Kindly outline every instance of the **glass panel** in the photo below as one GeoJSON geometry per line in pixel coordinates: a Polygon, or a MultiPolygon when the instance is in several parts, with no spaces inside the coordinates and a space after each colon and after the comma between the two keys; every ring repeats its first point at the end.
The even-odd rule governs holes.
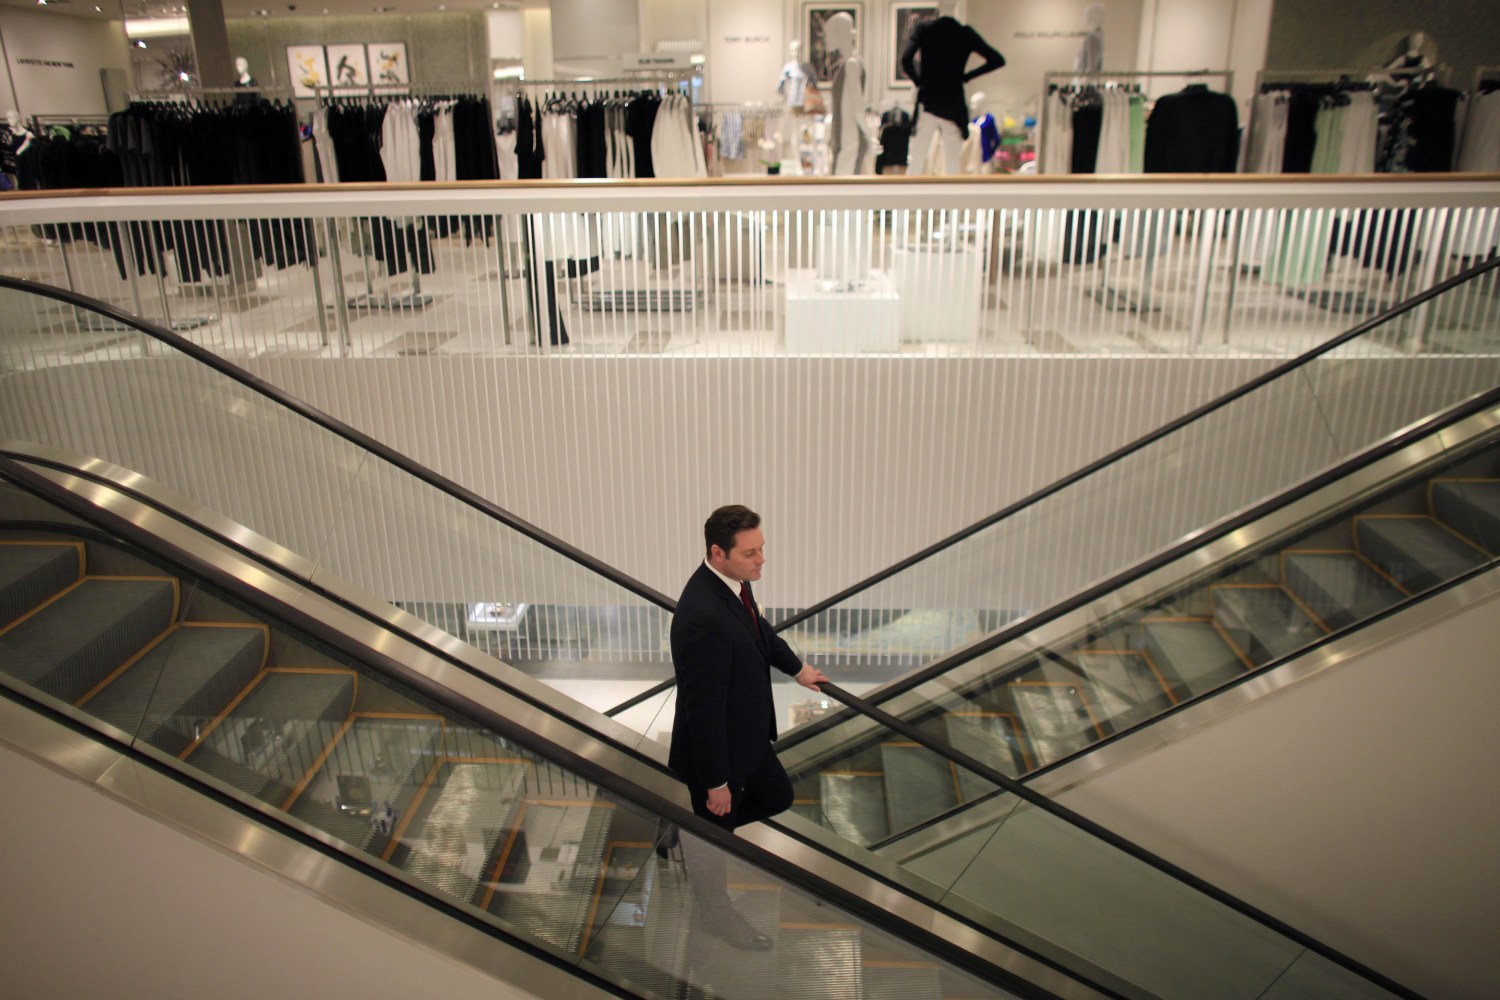
{"type": "Polygon", "coordinates": [[[138,747],[265,812],[326,835],[348,855],[389,871],[452,908],[649,997],[674,1000],[690,989],[724,997],[774,982],[776,996],[868,996],[914,979],[970,997],[1001,998],[1013,995],[974,978],[686,832],[669,848],[662,819],[404,685],[186,576],[151,555],[91,533],[51,506],[0,480],[0,673],[11,683],[129,733],[138,747]]]}
{"type": "Polygon", "coordinates": [[[126,328],[79,342],[70,307],[27,293],[0,288],[0,352],[9,367],[40,369],[23,379],[11,379],[0,405],[0,424],[6,435],[112,463],[176,491],[314,565],[313,582],[335,586],[347,581],[602,712],[672,673],[665,642],[668,614],[645,600],[199,362],[155,341],[143,352],[140,336],[126,328]]]}
{"type": "Polygon", "coordinates": [[[1499,317],[1481,276],[1201,418],[789,629],[818,664],[880,659],[891,663],[889,677],[956,652],[973,642],[1131,566],[1200,529],[1284,491],[1413,423],[1500,383],[1500,357],[1487,340],[1499,317]],[[1443,327],[1446,347],[1420,350],[1443,327]],[[1467,328],[1462,348],[1451,341],[1458,325],[1467,328]]]}

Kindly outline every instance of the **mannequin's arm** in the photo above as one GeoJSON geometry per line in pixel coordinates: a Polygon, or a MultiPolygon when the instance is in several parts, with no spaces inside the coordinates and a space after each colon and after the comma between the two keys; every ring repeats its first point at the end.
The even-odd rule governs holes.
{"type": "Polygon", "coordinates": [[[991,46],[976,32],[971,29],[974,51],[985,60],[980,66],[964,74],[963,78],[964,83],[1005,66],[1005,59],[998,51],[991,46]]]}

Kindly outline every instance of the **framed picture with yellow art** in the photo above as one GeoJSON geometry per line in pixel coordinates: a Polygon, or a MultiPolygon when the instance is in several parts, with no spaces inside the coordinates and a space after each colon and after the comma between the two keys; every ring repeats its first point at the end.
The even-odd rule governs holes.
{"type": "Polygon", "coordinates": [[[286,51],[289,74],[295,97],[316,97],[316,87],[328,87],[329,79],[327,61],[324,47],[320,45],[297,45],[286,47],[286,51]]]}
{"type": "Polygon", "coordinates": [[[392,42],[390,43],[371,43],[367,45],[369,71],[371,84],[378,88],[389,87],[402,87],[410,83],[410,76],[405,42],[392,42]]]}

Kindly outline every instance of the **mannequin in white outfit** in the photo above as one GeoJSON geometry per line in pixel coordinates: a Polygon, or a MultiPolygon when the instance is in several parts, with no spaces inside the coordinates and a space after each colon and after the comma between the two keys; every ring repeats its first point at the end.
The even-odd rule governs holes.
{"type": "Polygon", "coordinates": [[[814,73],[811,67],[800,59],[801,41],[793,39],[788,46],[788,60],[782,70],[777,89],[783,100],[786,112],[782,128],[782,156],[780,172],[784,174],[800,174],[800,139],[804,114],[803,110],[807,88],[815,84],[814,73]]]}
{"type": "Polygon", "coordinates": [[[866,99],[866,70],[857,52],[855,28],[852,16],[841,12],[830,17],[825,24],[826,40],[829,51],[842,57],[832,83],[830,108],[832,116],[831,131],[832,174],[837,175],[854,175],[867,172],[868,154],[872,145],[865,121],[866,99]]]}

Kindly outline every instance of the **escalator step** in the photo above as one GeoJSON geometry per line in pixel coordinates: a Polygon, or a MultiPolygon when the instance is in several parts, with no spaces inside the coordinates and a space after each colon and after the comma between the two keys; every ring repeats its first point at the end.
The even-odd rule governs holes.
{"type": "Polygon", "coordinates": [[[775,991],[772,995],[778,1000],[862,1000],[863,966],[860,929],[850,925],[782,923],[776,936],[775,991]]]}
{"type": "Polygon", "coordinates": [[[850,771],[846,772],[825,771],[820,774],[822,811],[827,822],[839,835],[861,845],[873,844],[884,839],[890,835],[885,800],[884,776],[877,772],[850,771]]]}
{"type": "Polygon", "coordinates": [[[1500,555],[1500,479],[1439,479],[1431,483],[1430,503],[1433,515],[1464,536],[1480,544],[1492,554],[1500,555]]]}
{"type": "Polygon", "coordinates": [[[769,951],[759,952],[742,950],[720,940],[702,929],[711,919],[698,910],[695,901],[688,909],[689,917],[686,921],[683,960],[689,985],[687,996],[691,1000],[718,998],[741,1000],[782,1000],[780,971],[787,964],[782,949],[789,935],[782,922],[783,895],[776,887],[767,885],[738,887],[731,881],[729,891],[734,911],[754,930],[773,939],[775,946],[769,951]]]}
{"type": "MultiPolygon", "coordinates": [[[[1030,771],[1033,765],[1020,738],[1014,716],[1000,712],[973,711],[946,714],[943,719],[949,746],[1005,775],[1015,777],[1030,771]]],[[[958,778],[961,801],[970,802],[989,794],[997,787],[967,769],[959,768],[958,778]]]]}
{"type": "Polygon", "coordinates": [[[1367,619],[1401,601],[1406,595],[1353,551],[1287,551],[1282,556],[1283,585],[1307,607],[1327,629],[1338,630],[1367,619]]]}
{"type": "Polygon", "coordinates": [[[1485,564],[1489,560],[1478,548],[1456,536],[1434,519],[1423,516],[1360,516],[1354,520],[1356,545],[1363,554],[1409,592],[1420,593],[1485,564]]]}
{"type": "Polygon", "coordinates": [[[176,581],[170,578],[88,577],[60,596],[10,626],[0,637],[0,670],[59,699],[73,704],[170,626],[176,610],[176,581]]]}
{"type": "Polygon", "coordinates": [[[339,670],[274,668],[263,672],[249,693],[214,725],[201,742],[186,755],[185,762],[215,774],[244,791],[280,808],[286,806],[284,790],[297,788],[341,730],[352,705],[355,682],[351,672],[339,670]]]}
{"type": "Polygon", "coordinates": [[[522,760],[498,760],[482,762],[452,762],[438,769],[437,786],[427,789],[416,815],[402,833],[402,840],[410,849],[403,870],[458,900],[471,902],[482,879],[486,877],[485,862],[495,854],[500,839],[509,826],[523,788],[527,766],[522,760]]]}
{"type": "Polygon", "coordinates": [[[1089,649],[1078,651],[1075,656],[1079,671],[1087,680],[1095,712],[1101,722],[1109,723],[1117,732],[1154,717],[1172,706],[1173,701],[1163,680],[1153,669],[1146,657],[1138,651],[1089,649]]]}
{"type": "Polygon", "coordinates": [[[957,802],[958,793],[952,766],[932,750],[915,743],[888,743],[881,746],[885,783],[884,796],[887,804],[889,831],[894,834],[905,832],[951,809],[957,802]]]}
{"type": "MultiPolygon", "coordinates": [[[[433,767],[436,743],[442,738],[443,727],[440,719],[425,715],[405,717],[356,717],[331,749],[311,784],[292,806],[290,813],[360,849],[379,851],[388,842],[383,834],[377,835],[376,825],[388,803],[395,818],[405,814],[433,767]]],[[[394,825],[387,817],[386,832],[394,825]]]]}
{"type": "Polygon", "coordinates": [[[589,917],[615,810],[607,803],[585,800],[534,800],[523,802],[511,829],[499,831],[502,853],[484,876],[488,883],[477,901],[492,913],[559,948],[576,953],[589,917]]]}
{"type": "Polygon", "coordinates": [[[80,578],[85,563],[82,543],[0,541],[0,629],[80,578]]]}
{"type": "Polygon", "coordinates": [[[1224,585],[1211,588],[1215,617],[1225,632],[1233,638],[1254,664],[1260,665],[1292,654],[1321,639],[1326,633],[1284,588],[1273,585],[1224,585]]]}
{"type": "Polygon", "coordinates": [[[863,968],[864,986],[863,1000],[943,1000],[943,995],[940,970],[937,966],[914,962],[867,962],[863,968]]]}
{"type": "Polygon", "coordinates": [[[1081,683],[1018,681],[1005,686],[1024,726],[1026,738],[1037,766],[1044,766],[1084,749],[1104,736],[1081,683]]]}
{"type": "Polygon", "coordinates": [[[1151,660],[1169,681],[1174,677],[1191,696],[1203,695],[1244,674],[1248,667],[1209,619],[1148,620],[1141,622],[1144,645],[1151,660]]]}
{"type": "Polygon", "coordinates": [[[266,629],[253,625],[212,626],[184,624],[81,705],[92,715],[174,756],[190,745],[195,729],[214,717],[252,681],[262,666],[266,650],[266,629]]]}

